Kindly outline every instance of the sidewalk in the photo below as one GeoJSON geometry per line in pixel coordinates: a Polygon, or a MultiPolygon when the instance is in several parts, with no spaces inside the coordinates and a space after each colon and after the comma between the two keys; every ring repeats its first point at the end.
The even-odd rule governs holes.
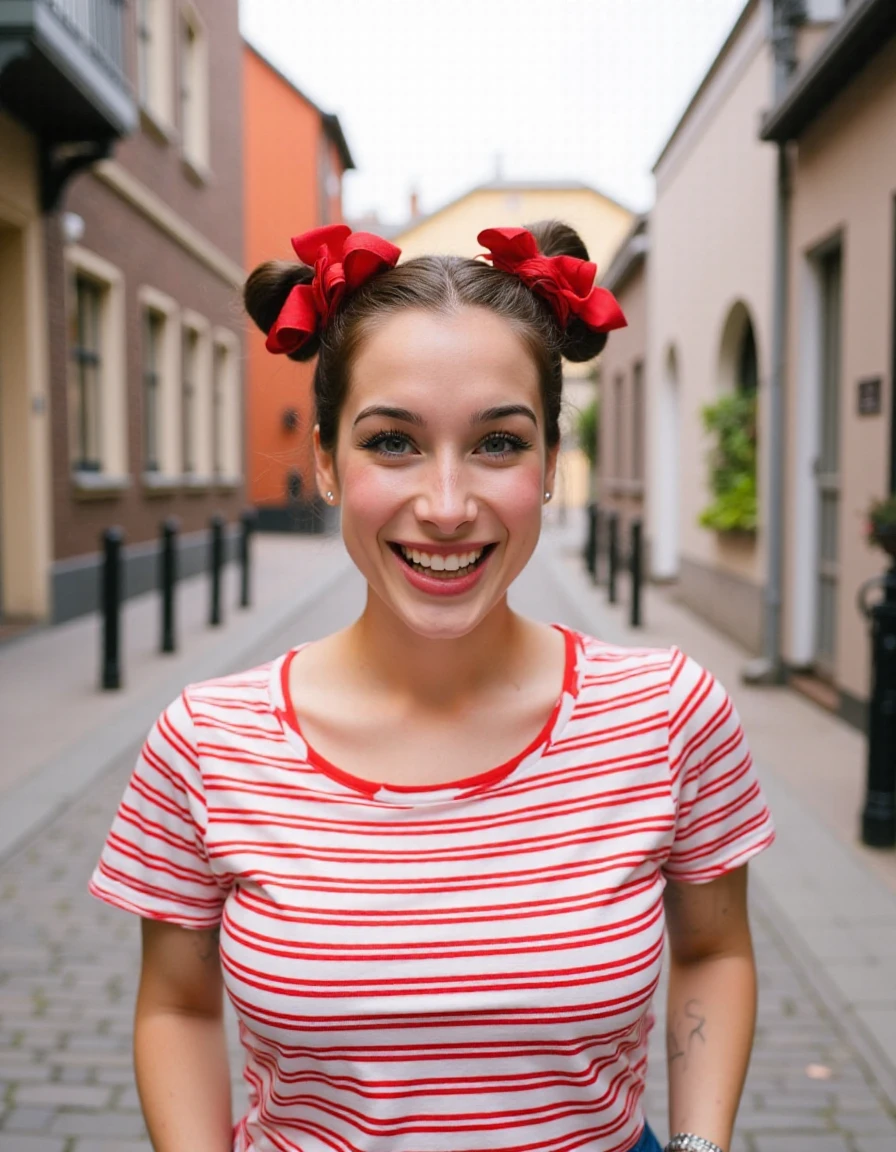
{"type": "MultiPolygon", "coordinates": [[[[743,685],[739,675],[749,655],[676,603],[672,591],[649,586],[644,588],[644,629],[628,627],[628,579],[619,580],[619,606],[608,606],[605,589],[593,586],[581,560],[584,521],[570,515],[565,526],[548,527],[536,557],[549,574],[567,609],[570,622],[606,640],[625,645],[662,646],[676,644],[712,671],[729,690],[741,715],[777,827],[777,843],[751,865],[757,902],[775,933],[808,974],[816,994],[830,1008],[887,1099],[892,1115],[896,1112],[896,851],[867,849],[858,842],[858,820],[862,800],[865,739],[856,731],[788,688],[759,688],[743,685]]],[[[895,1128],[888,1149],[896,1149],[895,1128]]]]}
{"type": "Polygon", "coordinates": [[[122,690],[99,691],[101,630],[98,614],[14,638],[0,647],[0,860],[79,794],[125,752],[134,748],[179,686],[252,664],[251,654],[267,637],[278,636],[322,590],[348,572],[350,563],[338,538],[321,536],[277,536],[260,534],[252,540],[251,608],[238,609],[239,566],[226,566],[222,589],[223,623],[214,629],[207,625],[209,594],[207,574],[180,582],[176,602],[177,653],[159,654],[159,602],[155,593],[126,601],[122,610],[122,690]]]}
{"type": "MultiPolygon", "coordinates": [[[[0,647],[0,725],[4,734],[0,826],[10,852],[0,866],[0,1152],[149,1152],[133,1080],[131,1038],[134,995],[140,963],[137,920],[91,899],[85,887],[142,740],[152,719],[183,683],[263,661],[302,641],[326,634],[353,620],[363,605],[364,587],[337,540],[258,537],[256,606],[246,613],[230,610],[220,631],[205,628],[206,590],[200,580],[182,588],[183,653],[172,658],[155,655],[156,605],[134,601],[126,608],[127,688],[120,693],[97,693],[97,622],[80,621],[0,647]]],[[[896,1144],[896,1060],[894,1056],[896,902],[887,882],[892,853],[870,860],[849,838],[850,818],[824,820],[829,803],[803,793],[838,775],[838,758],[862,741],[788,690],[748,690],[738,683],[742,654],[653,589],[646,589],[645,610],[651,628],[634,636],[624,627],[623,611],[606,609],[604,592],[591,586],[576,555],[581,541],[573,522],[547,529],[535,558],[510,592],[513,604],[533,616],[574,626],[621,643],[679,644],[716,673],[734,695],[757,754],[758,768],[778,824],[779,842],[754,862],[751,904],[760,978],[760,1005],[756,1042],[731,1152],[894,1152],[896,1144]],[[795,756],[818,771],[806,782],[791,765],[795,756]]],[[[661,1139],[666,1136],[663,989],[657,996],[647,1100],[648,1113],[661,1139]]],[[[228,1013],[236,1113],[246,1099],[233,1017],[228,1013]]]]}

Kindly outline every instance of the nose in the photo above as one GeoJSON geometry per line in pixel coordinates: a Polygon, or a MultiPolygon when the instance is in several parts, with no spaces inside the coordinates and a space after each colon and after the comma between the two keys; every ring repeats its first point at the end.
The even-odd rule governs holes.
{"type": "Polygon", "coordinates": [[[416,498],[414,508],[417,519],[435,528],[442,535],[452,535],[465,525],[475,520],[477,513],[477,501],[468,481],[465,471],[456,460],[445,458],[440,460],[434,460],[421,476],[421,488],[416,498]]]}

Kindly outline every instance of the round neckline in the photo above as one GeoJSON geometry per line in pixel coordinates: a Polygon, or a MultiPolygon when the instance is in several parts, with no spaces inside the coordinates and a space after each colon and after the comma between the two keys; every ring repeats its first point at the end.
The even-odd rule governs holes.
{"type": "Polygon", "coordinates": [[[552,624],[564,637],[564,670],[562,686],[548,717],[537,734],[524,749],[499,765],[475,774],[431,785],[398,785],[360,777],[339,767],[314,749],[305,737],[289,691],[289,675],[294,659],[307,647],[307,643],[293,648],[281,658],[278,684],[282,705],[274,709],[287,733],[299,738],[304,759],[317,770],[335,782],[370,798],[394,797],[411,802],[415,796],[424,799],[456,799],[480,792],[505,779],[534,754],[550,745],[555,737],[558,720],[564,723],[572,709],[564,711],[564,701],[573,702],[578,694],[577,638],[573,631],[560,624],[552,624]]]}

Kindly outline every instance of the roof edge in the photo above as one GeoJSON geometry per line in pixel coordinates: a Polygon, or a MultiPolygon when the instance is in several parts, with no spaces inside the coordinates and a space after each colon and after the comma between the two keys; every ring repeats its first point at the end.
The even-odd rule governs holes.
{"type": "Polygon", "coordinates": [[[339,152],[344,170],[356,168],[338,117],[335,113],[327,113],[313,100],[288,76],[269,59],[261,49],[242,34],[241,37],[243,45],[262,63],[320,116],[324,131],[334,144],[339,152]]]}
{"type": "Polygon", "coordinates": [[[763,119],[759,135],[765,141],[783,143],[797,138],[837,97],[862,69],[883,49],[896,33],[896,4],[891,0],[854,0],[804,67],[796,72],[780,100],[763,119]]]}
{"type": "Polygon", "coordinates": [[[651,168],[651,172],[655,173],[701,99],[709,84],[754,12],[759,6],[761,0],[746,0],[745,4],[731,29],[671,132],[651,168]]]}
{"type": "Polygon", "coordinates": [[[646,261],[650,249],[649,234],[649,215],[643,214],[636,218],[631,228],[618,247],[605,274],[599,278],[599,283],[610,291],[616,293],[622,289],[637,269],[646,261]]]}

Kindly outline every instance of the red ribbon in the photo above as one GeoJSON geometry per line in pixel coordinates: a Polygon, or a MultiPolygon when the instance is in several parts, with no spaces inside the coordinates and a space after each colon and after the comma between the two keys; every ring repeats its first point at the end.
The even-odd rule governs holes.
{"type": "Polygon", "coordinates": [[[401,250],[383,238],[364,232],[353,233],[346,224],[322,226],[295,237],[291,241],[295,253],[303,263],[314,268],[314,277],[310,284],[295,285],[291,290],[267,336],[266,349],[273,353],[293,353],[329,322],[346,294],[354,291],[378,273],[395,266],[401,250]]]}
{"type": "Polygon", "coordinates": [[[597,266],[593,263],[569,255],[545,256],[539,252],[535,236],[525,228],[492,228],[480,232],[476,240],[490,251],[483,254],[497,268],[517,276],[527,287],[547,300],[551,306],[561,327],[565,330],[572,315],[579,317],[588,327],[596,331],[606,332],[626,326],[627,322],[614,296],[609,290],[595,285],[597,266]]]}

